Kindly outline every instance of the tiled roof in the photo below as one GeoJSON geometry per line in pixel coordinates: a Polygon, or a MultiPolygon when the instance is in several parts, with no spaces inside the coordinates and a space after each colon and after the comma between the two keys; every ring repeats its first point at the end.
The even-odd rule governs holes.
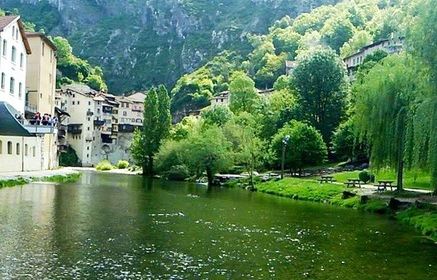
{"type": "Polygon", "coordinates": [[[20,16],[13,15],[11,16],[0,16],[0,31],[1,33],[4,29],[6,27],[14,21],[17,20],[17,25],[18,23],[20,33],[24,44],[26,49],[27,54],[31,54],[31,49],[25,33],[24,26],[20,18],[20,16]]]}
{"type": "Polygon", "coordinates": [[[6,26],[7,26],[16,19],[20,17],[19,16],[13,15],[11,16],[0,16],[0,31],[3,31],[6,26]]]}

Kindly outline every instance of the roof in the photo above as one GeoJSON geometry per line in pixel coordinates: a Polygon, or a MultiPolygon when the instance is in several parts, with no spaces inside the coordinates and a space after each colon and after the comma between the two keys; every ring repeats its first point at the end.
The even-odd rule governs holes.
{"type": "Polygon", "coordinates": [[[134,102],[143,103],[146,97],[146,94],[140,92],[136,92],[138,93],[135,93],[131,95],[126,97],[127,98],[132,101],[134,102]]]}
{"type": "Polygon", "coordinates": [[[19,113],[12,106],[5,102],[0,102],[0,120],[1,118],[0,127],[0,135],[7,136],[14,136],[29,137],[33,135],[26,130],[20,122],[16,119],[15,115],[19,113]]]}
{"type": "Polygon", "coordinates": [[[25,31],[24,26],[20,18],[20,16],[12,15],[8,16],[0,16],[0,32],[2,32],[7,26],[16,21],[19,27],[19,30],[24,44],[26,49],[26,53],[29,54],[31,54],[31,49],[28,41],[26,35],[25,31]]]}
{"type": "Polygon", "coordinates": [[[55,45],[44,33],[38,32],[26,32],[26,36],[29,38],[40,37],[41,39],[42,40],[55,51],[57,50],[56,46],[55,45]]]}

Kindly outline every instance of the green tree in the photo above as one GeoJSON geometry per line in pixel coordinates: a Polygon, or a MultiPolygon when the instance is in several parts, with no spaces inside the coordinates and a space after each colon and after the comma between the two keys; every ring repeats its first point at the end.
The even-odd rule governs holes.
{"type": "Polygon", "coordinates": [[[435,2],[430,0],[421,0],[416,3],[417,15],[408,36],[408,41],[412,48],[411,50],[417,63],[416,68],[416,77],[415,82],[422,86],[416,91],[414,117],[409,133],[407,144],[409,158],[412,165],[425,169],[431,173],[431,186],[434,187],[434,191],[437,195],[437,93],[437,51],[436,47],[437,37],[437,32],[435,25],[437,18],[437,11],[435,7],[435,2]]]}
{"type": "Polygon", "coordinates": [[[207,128],[198,130],[190,135],[187,139],[183,140],[183,146],[181,155],[182,160],[192,173],[194,173],[199,178],[205,171],[207,176],[209,187],[213,184],[214,175],[218,172],[224,171],[232,165],[232,157],[230,157],[230,144],[224,136],[222,131],[217,127],[209,127],[207,128]]]}
{"type": "Polygon", "coordinates": [[[230,85],[230,108],[233,113],[246,112],[253,112],[256,104],[259,98],[256,90],[254,81],[243,72],[236,72],[233,76],[232,81],[230,85]]]}
{"type": "Polygon", "coordinates": [[[403,177],[405,154],[405,147],[408,123],[411,107],[412,97],[415,91],[416,84],[414,80],[416,75],[413,73],[413,69],[407,61],[405,57],[400,57],[396,55],[388,57],[371,69],[362,82],[356,85],[355,91],[357,94],[356,99],[354,121],[362,140],[366,138],[371,148],[370,151],[372,167],[378,169],[387,167],[391,167],[397,171],[397,186],[400,191],[403,187],[403,177]]]}
{"type": "Polygon", "coordinates": [[[201,116],[203,121],[208,125],[215,125],[221,127],[233,117],[233,114],[227,106],[211,106],[213,107],[208,107],[201,112],[201,116]]]}
{"type": "Polygon", "coordinates": [[[170,102],[168,93],[165,87],[161,85],[157,88],[159,89],[153,88],[147,93],[144,103],[144,118],[142,131],[138,130],[135,133],[131,148],[132,155],[136,162],[143,167],[143,174],[147,176],[153,176],[153,163],[155,154],[158,152],[162,142],[169,134],[171,122],[170,107],[170,102]]]}
{"type": "Polygon", "coordinates": [[[320,32],[322,35],[322,41],[326,43],[330,47],[338,53],[340,52],[340,48],[347,42],[352,38],[354,31],[354,27],[351,22],[347,19],[339,19],[334,17],[326,22],[324,26],[320,32]]]}
{"type": "Polygon", "coordinates": [[[327,153],[327,148],[320,133],[313,127],[304,123],[296,121],[292,121],[279,130],[272,140],[272,149],[276,156],[278,166],[280,163],[283,146],[283,140],[287,135],[290,136],[286,149],[285,160],[286,167],[290,168],[290,170],[296,170],[300,171],[303,167],[320,164],[326,159],[327,153]]]}
{"type": "Polygon", "coordinates": [[[351,119],[350,119],[340,125],[334,133],[332,142],[336,157],[341,160],[360,161],[367,159],[367,148],[366,144],[361,142],[357,140],[356,135],[356,129],[351,119]]]}
{"type": "Polygon", "coordinates": [[[300,107],[300,113],[303,119],[307,120],[322,133],[324,140],[329,143],[333,132],[339,124],[345,112],[346,103],[345,74],[342,64],[337,55],[329,50],[317,50],[304,57],[299,63],[293,73],[294,77],[294,84],[296,88],[298,100],[300,107]]]}

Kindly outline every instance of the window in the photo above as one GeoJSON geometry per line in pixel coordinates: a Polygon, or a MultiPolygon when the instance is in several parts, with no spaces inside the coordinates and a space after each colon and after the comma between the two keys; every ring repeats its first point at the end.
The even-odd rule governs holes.
{"type": "Polygon", "coordinates": [[[53,55],[53,50],[51,50],[50,53],[50,62],[51,64],[53,59],[54,53],[53,55]]]}
{"type": "Polygon", "coordinates": [[[24,153],[25,151],[25,156],[28,156],[28,144],[25,144],[25,150],[24,153]]]}
{"type": "Polygon", "coordinates": [[[16,40],[18,40],[18,31],[19,31],[17,28],[15,34],[16,40]]]}
{"type": "Polygon", "coordinates": [[[12,155],[12,143],[13,142],[9,141],[7,143],[7,153],[10,155],[12,155]]]}
{"type": "Polygon", "coordinates": [[[127,116],[127,112],[125,110],[123,113],[123,116],[127,116]]]}
{"type": "Polygon", "coordinates": [[[4,89],[5,87],[5,73],[2,73],[1,76],[1,89],[4,89]]]}
{"type": "Polygon", "coordinates": [[[44,56],[45,50],[45,43],[42,43],[42,56],[44,56]]]}
{"type": "Polygon", "coordinates": [[[32,153],[33,157],[36,157],[36,149],[34,145],[32,148],[32,153]]]}
{"type": "Polygon", "coordinates": [[[88,105],[91,105],[91,101],[88,101],[88,105]]]}
{"type": "Polygon", "coordinates": [[[75,105],[75,101],[72,101],[72,105],[75,105]]]}
{"type": "Polygon", "coordinates": [[[2,154],[2,141],[0,139],[0,154],[2,154]]]}
{"type": "Polygon", "coordinates": [[[11,60],[14,64],[16,61],[16,50],[15,46],[12,46],[11,59],[11,60]]]}
{"type": "Polygon", "coordinates": [[[12,29],[12,37],[16,36],[15,35],[15,26],[13,26],[12,29]]]}
{"type": "Polygon", "coordinates": [[[5,40],[3,40],[3,46],[2,55],[5,56],[7,55],[7,41],[5,40]]]}
{"type": "Polygon", "coordinates": [[[23,97],[22,96],[22,83],[21,82],[19,83],[18,94],[19,98],[23,97]]]}
{"type": "Polygon", "coordinates": [[[81,104],[79,103],[81,102],[77,101],[77,105],[81,104]]]}
{"type": "Polygon", "coordinates": [[[16,155],[20,155],[20,145],[18,142],[16,145],[16,155]]]}
{"type": "Polygon", "coordinates": [[[10,94],[14,94],[15,88],[14,89],[15,85],[15,80],[12,76],[10,79],[10,94]]]}
{"type": "Polygon", "coordinates": [[[22,52],[20,55],[20,67],[22,68],[24,64],[24,56],[22,52]]]}

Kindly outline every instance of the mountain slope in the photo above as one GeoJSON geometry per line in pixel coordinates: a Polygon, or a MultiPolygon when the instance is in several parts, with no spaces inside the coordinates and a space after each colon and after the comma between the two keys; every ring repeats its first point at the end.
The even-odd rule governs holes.
{"type": "Polygon", "coordinates": [[[72,44],[75,53],[95,64],[102,66],[111,91],[119,93],[127,91],[143,89],[161,83],[171,85],[183,74],[194,70],[216,54],[226,49],[236,50],[247,53],[252,49],[245,38],[246,33],[264,33],[274,21],[286,15],[294,16],[319,5],[337,2],[336,0],[161,0],[23,0],[0,0],[1,7],[8,9],[17,8],[24,17],[37,25],[37,29],[43,28],[49,35],[65,35],[72,44]]]}

